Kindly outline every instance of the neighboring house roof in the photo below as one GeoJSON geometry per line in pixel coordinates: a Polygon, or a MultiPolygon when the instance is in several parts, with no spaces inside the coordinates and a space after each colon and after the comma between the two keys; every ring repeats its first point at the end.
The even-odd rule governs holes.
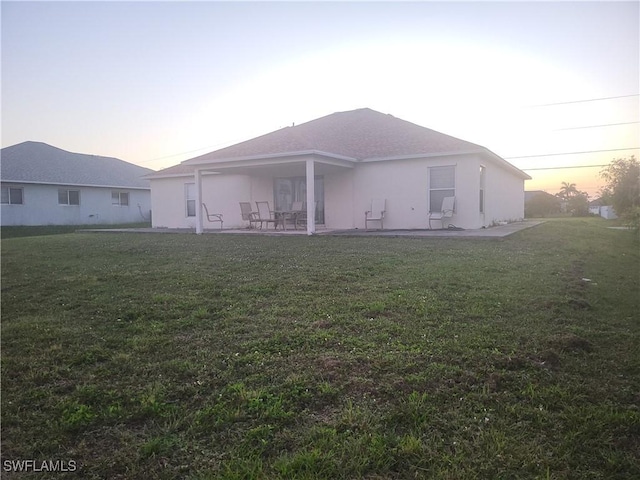
{"type": "Polygon", "coordinates": [[[548,197],[559,202],[562,200],[557,197],[557,196],[550,194],[547,192],[541,190],[538,190],[534,191],[525,191],[525,202],[527,202],[538,196],[543,196],[548,197]]]}
{"type": "Polygon", "coordinates": [[[307,154],[317,154],[355,162],[366,162],[370,161],[477,153],[485,154],[523,178],[531,178],[523,172],[483,147],[367,108],[355,110],[335,113],[295,126],[283,128],[265,135],[184,161],[180,169],[173,167],[159,172],[151,177],[179,175],[188,171],[184,166],[195,166],[210,163],[219,163],[237,160],[269,158],[307,154]]]}
{"type": "Polygon", "coordinates": [[[144,189],[150,189],[149,180],[142,177],[154,172],[153,170],[135,165],[116,158],[107,157],[69,152],[40,142],[27,141],[19,144],[4,148],[0,152],[1,167],[0,174],[2,182],[10,182],[67,185],[76,186],[93,186],[144,189]]]}

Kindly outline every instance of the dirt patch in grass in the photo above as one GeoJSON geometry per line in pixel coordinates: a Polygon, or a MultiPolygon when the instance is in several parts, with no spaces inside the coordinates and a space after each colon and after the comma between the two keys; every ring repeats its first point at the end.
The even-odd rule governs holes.
{"type": "Polygon", "coordinates": [[[591,342],[579,336],[572,333],[563,333],[561,334],[552,335],[548,340],[549,345],[553,348],[562,352],[592,352],[593,346],[591,342]]]}

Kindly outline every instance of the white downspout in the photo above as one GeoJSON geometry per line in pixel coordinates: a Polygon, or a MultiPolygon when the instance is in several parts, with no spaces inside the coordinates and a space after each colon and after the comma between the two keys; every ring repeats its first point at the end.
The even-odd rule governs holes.
{"type": "Polygon", "coordinates": [[[307,214],[307,234],[312,236],[315,232],[315,182],[314,163],[313,159],[306,159],[306,192],[307,214]]]}
{"type": "Polygon", "coordinates": [[[195,194],[196,198],[195,200],[196,204],[195,206],[196,234],[203,234],[202,202],[202,181],[201,170],[195,168],[195,194]]]}

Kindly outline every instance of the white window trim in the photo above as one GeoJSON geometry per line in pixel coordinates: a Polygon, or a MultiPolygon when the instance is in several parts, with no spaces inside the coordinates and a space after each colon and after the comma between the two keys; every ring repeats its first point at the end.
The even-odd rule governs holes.
{"type": "Polygon", "coordinates": [[[195,207],[196,200],[195,196],[195,183],[184,183],[185,206],[185,218],[196,218],[195,207]],[[190,201],[194,202],[194,211],[193,215],[189,215],[189,203],[190,201]],[[193,198],[190,198],[189,193],[189,189],[191,186],[193,189],[193,198]]]}
{"type": "Polygon", "coordinates": [[[6,185],[8,186],[4,186],[0,187],[3,189],[7,188],[7,202],[2,202],[2,205],[24,205],[24,188],[22,187],[13,187],[6,185]],[[12,203],[11,200],[11,190],[20,190],[21,192],[21,203],[12,203]]]}
{"type": "Polygon", "coordinates": [[[129,207],[130,203],[130,197],[129,192],[119,191],[112,191],[112,206],[117,207],[129,207]],[[127,196],[127,203],[125,204],[122,203],[122,198],[123,194],[127,196]],[[115,195],[119,196],[117,202],[114,202],[114,195],[115,195]]]}
{"type": "Polygon", "coordinates": [[[58,189],[58,204],[59,206],[68,207],[79,207],[81,203],[81,194],[79,189],[69,189],[62,188],[58,189]],[[69,196],[70,192],[78,192],[78,203],[76,204],[71,204],[70,201],[69,196]],[[63,192],[62,191],[66,192],[67,203],[60,203],[60,192],[63,192]]]}
{"type": "MultiPolygon", "coordinates": [[[[451,164],[449,165],[439,165],[428,167],[428,187],[427,191],[428,199],[427,197],[429,211],[432,212],[434,211],[431,205],[431,191],[447,191],[452,190],[453,194],[452,196],[456,197],[456,164],[451,164]],[[432,170],[440,168],[453,168],[453,186],[444,188],[431,188],[432,176],[432,170]]],[[[454,203],[454,213],[456,210],[458,201],[454,203]]]]}

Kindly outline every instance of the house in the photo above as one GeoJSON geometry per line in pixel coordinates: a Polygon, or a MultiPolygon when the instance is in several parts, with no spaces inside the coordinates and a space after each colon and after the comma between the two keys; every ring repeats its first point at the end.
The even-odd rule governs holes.
{"type": "Polygon", "coordinates": [[[589,202],[589,214],[594,215],[600,215],[600,210],[602,206],[602,200],[599,198],[589,202]]]}
{"type": "Polygon", "coordinates": [[[150,175],[154,227],[193,228],[199,233],[206,224],[200,206],[203,202],[212,211],[223,214],[225,227],[244,227],[239,202],[269,201],[273,210],[288,210],[294,201],[306,201],[308,234],[313,234],[317,224],[332,229],[365,228],[365,212],[370,208],[372,199],[386,199],[384,227],[388,229],[423,229],[428,227],[429,211],[440,211],[443,198],[455,195],[455,213],[446,223],[467,229],[475,229],[503,222],[518,220],[524,218],[524,181],[530,177],[488,149],[364,107],[357,110],[336,113],[298,125],[284,128],[253,139],[196,157],[150,175]]]}
{"type": "Polygon", "coordinates": [[[601,216],[606,219],[617,219],[618,217],[615,211],[611,205],[604,205],[604,204],[601,198],[589,202],[589,213],[595,215],[601,216]]]}
{"type": "Polygon", "coordinates": [[[547,215],[560,213],[563,200],[556,196],[541,190],[536,190],[534,191],[525,191],[525,215],[527,218],[534,217],[543,217],[547,215]]]}
{"type": "Polygon", "coordinates": [[[142,177],[153,171],[115,158],[73,153],[39,142],[30,141],[4,148],[0,151],[1,173],[1,226],[26,225],[117,224],[150,221],[150,181],[142,177]]]}

